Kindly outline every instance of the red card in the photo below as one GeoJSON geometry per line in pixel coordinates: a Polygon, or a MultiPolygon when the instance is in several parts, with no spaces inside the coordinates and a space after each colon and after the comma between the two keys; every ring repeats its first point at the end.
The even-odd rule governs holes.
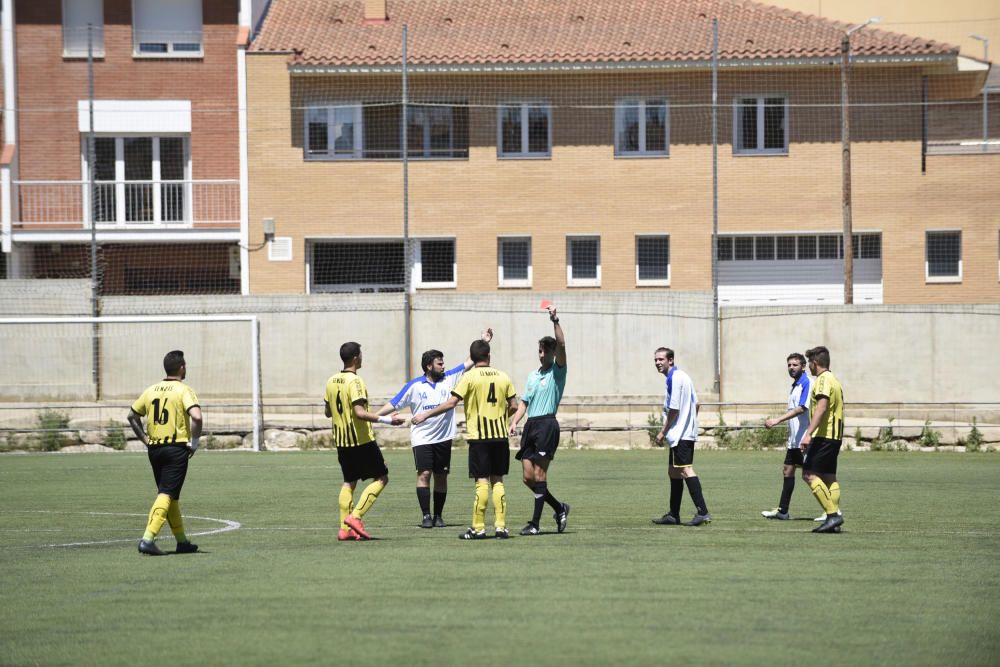
{"type": "Polygon", "coordinates": [[[540,304],[540,308],[543,309],[547,309],[553,306],[552,302],[546,299],[543,299],[540,304]]]}

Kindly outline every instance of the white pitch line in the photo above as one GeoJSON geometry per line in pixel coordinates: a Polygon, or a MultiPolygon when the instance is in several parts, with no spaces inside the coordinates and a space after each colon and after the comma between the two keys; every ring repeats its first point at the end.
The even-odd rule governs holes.
{"type": "MultiPolygon", "coordinates": [[[[197,537],[228,532],[240,529],[242,525],[238,522],[233,520],[199,516],[182,516],[185,519],[210,521],[223,524],[223,526],[212,530],[189,533],[190,536],[197,537]]],[[[60,514],[66,515],[73,514],[79,514],[91,516],[104,516],[143,517],[148,515],[143,513],[94,512],[53,511],[47,510],[18,510],[23,513],[60,514]]],[[[32,548],[58,548],[100,545],[135,541],[134,537],[117,539],[40,545],[32,548]]]]}

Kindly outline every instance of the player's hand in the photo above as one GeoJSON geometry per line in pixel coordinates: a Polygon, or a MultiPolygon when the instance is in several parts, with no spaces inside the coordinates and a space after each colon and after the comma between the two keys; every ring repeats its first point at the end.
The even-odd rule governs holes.
{"type": "Polygon", "coordinates": [[[772,418],[767,418],[769,419],[765,419],[764,423],[765,427],[769,429],[775,426],[778,422],[777,420],[772,418]]]}
{"type": "Polygon", "coordinates": [[[799,448],[800,447],[801,452],[805,453],[811,443],[812,436],[808,432],[801,437],[799,448]]]}
{"type": "Polygon", "coordinates": [[[512,423],[509,427],[508,434],[512,437],[516,435],[517,425],[512,423]]]}
{"type": "Polygon", "coordinates": [[[188,453],[188,458],[191,458],[196,452],[198,448],[200,443],[198,438],[193,438],[188,445],[189,452],[188,453]]]}
{"type": "Polygon", "coordinates": [[[554,323],[558,320],[557,314],[557,310],[555,307],[550,305],[546,309],[548,312],[551,321],[554,323]]]}
{"type": "Polygon", "coordinates": [[[487,343],[491,342],[494,334],[493,329],[488,327],[481,332],[481,340],[487,343]]]}
{"type": "Polygon", "coordinates": [[[665,434],[661,431],[656,434],[655,440],[658,444],[662,444],[663,443],[665,438],[665,434]]]}
{"type": "Polygon", "coordinates": [[[426,420],[425,413],[422,412],[412,416],[411,424],[418,425],[422,423],[426,420]]]}
{"type": "Polygon", "coordinates": [[[391,424],[394,426],[399,426],[404,424],[406,420],[404,417],[399,415],[398,412],[394,412],[390,415],[391,419],[391,424]]]}

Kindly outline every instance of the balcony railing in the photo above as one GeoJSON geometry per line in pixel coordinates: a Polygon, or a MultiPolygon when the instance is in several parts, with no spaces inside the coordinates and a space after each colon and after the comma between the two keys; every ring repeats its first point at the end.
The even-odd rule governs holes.
{"type": "Polygon", "coordinates": [[[90,219],[100,228],[134,228],[239,226],[239,180],[185,180],[181,181],[95,181],[91,189],[85,181],[15,181],[13,185],[17,211],[13,225],[15,229],[74,228],[88,228],[90,219]]]}

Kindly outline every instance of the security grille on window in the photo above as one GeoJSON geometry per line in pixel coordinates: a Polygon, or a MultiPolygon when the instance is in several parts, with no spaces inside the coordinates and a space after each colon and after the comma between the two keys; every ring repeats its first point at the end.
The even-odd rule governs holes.
{"type": "Polygon", "coordinates": [[[526,287],[531,285],[531,243],[530,238],[499,238],[498,243],[498,282],[501,287],[526,287]]]}
{"type": "Polygon", "coordinates": [[[670,253],[669,236],[665,235],[655,236],[636,236],[636,268],[638,284],[669,284],[670,278],[670,253]]]}
{"type": "Polygon", "coordinates": [[[415,267],[417,278],[416,287],[452,287],[456,285],[455,248],[455,239],[433,240],[424,239],[417,241],[418,247],[417,255],[418,261],[415,267]]]}
{"type": "Polygon", "coordinates": [[[962,265],[961,254],[961,231],[927,231],[926,236],[926,277],[931,280],[936,279],[952,280],[961,278],[962,265]]]}
{"type": "MultiPolygon", "coordinates": [[[[825,260],[839,260],[843,258],[842,235],[757,235],[719,236],[717,256],[720,261],[825,260]]],[[[881,235],[877,233],[853,234],[853,258],[858,259],[881,259],[881,235]]]]}
{"type": "MultiPolygon", "coordinates": [[[[339,159],[401,159],[401,149],[403,108],[398,104],[369,103],[364,105],[357,103],[343,103],[336,105],[305,108],[304,139],[306,158],[322,160],[339,159]]],[[[412,159],[447,159],[468,157],[468,108],[463,106],[431,105],[409,105],[407,109],[407,133],[408,157],[412,159]]]]}
{"type": "Polygon", "coordinates": [[[94,56],[99,57],[104,55],[104,37],[103,0],[62,0],[62,15],[63,45],[64,55],[69,56],[86,57],[88,53],[88,39],[94,56]]]}
{"type": "Polygon", "coordinates": [[[202,56],[202,0],[133,0],[133,34],[135,53],[139,55],[156,55],[176,57],[195,56],[202,56]]]}
{"type": "Polygon", "coordinates": [[[568,260],[567,273],[569,286],[599,286],[601,277],[600,254],[600,237],[593,237],[570,237],[567,242],[568,246],[567,250],[568,260]]]}
{"type": "Polygon", "coordinates": [[[734,152],[742,154],[782,154],[788,151],[787,99],[782,97],[758,96],[760,97],[738,97],[734,106],[734,152]]]}
{"type": "Polygon", "coordinates": [[[363,293],[386,292],[402,292],[405,287],[405,266],[403,240],[353,241],[312,242],[309,257],[310,289],[314,292],[358,292],[363,293]]]}
{"type": "Polygon", "coordinates": [[[551,153],[551,108],[548,104],[534,103],[519,103],[498,106],[498,154],[502,157],[548,157],[551,153]]]}
{"type": "MultiPolygon", "coordinates": [[[[150,137],[130,136],[126,137],[95,137],[94,144],[93,186],[91,192],[92,219],[97,223],[130,224],[182,223],[190,220],[190,182],[187,178],[189,164],[186,137],[150,137]]],[[[88,156],[87,144],[84,140],[84,155],[88,156]]]]}
{"type": "Polygon", "coordinates": [[[615,111],[615,156],[644,156],[667,155],[669,146],[667,104],[664,99],[650,99],[648,100],[629,100],[618,102],[615,111]]]}

